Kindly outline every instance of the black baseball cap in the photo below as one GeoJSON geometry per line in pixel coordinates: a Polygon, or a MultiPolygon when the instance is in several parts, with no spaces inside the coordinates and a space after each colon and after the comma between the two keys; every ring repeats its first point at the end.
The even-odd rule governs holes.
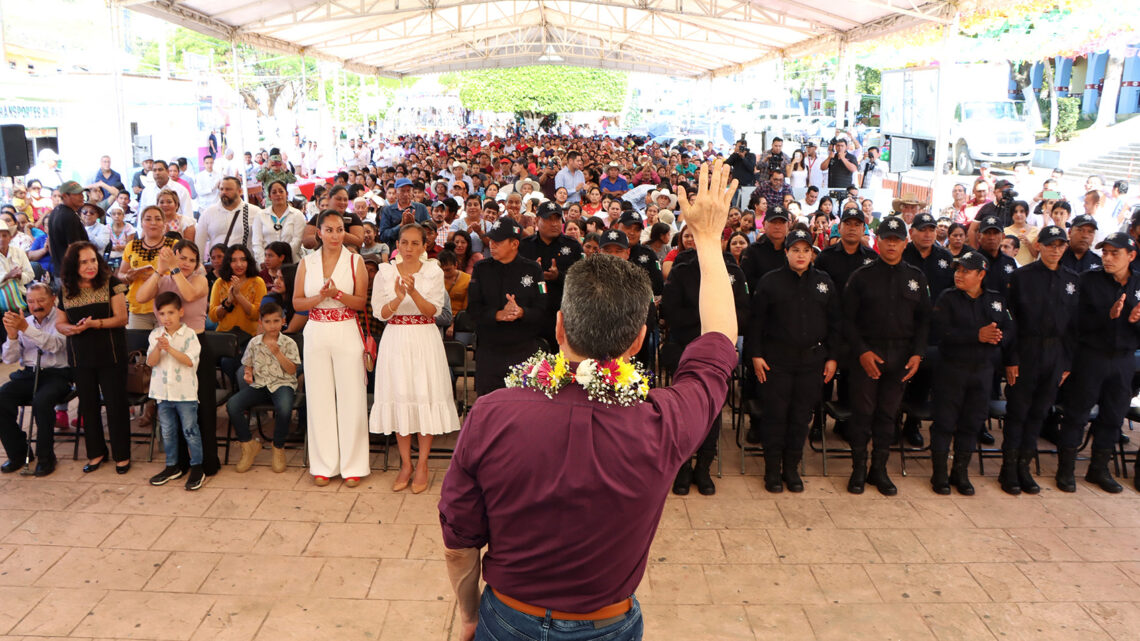
{"type": "Polygon", "coordinates": [[[919,230],[930,228],[937,228],[937,223],[933,216],[929,213],[921,213],[916,215],[912,224],[912,228],[919,230]]]}
{"type": "Polygon", "coordinates": [[[989,230],[995,229],[999,231],[1004,231],[1004,228],[999,219],[995,216],[987,216],[980,221],[979,230],[978,228],[979,233],[983,233],[989,230]]]}
{"type": "Polygon", "coordinates": [[[907,236],[907,230],[906,225],[902,218],[898,216],[892,215],[883,218],[878,227],[877,233],[880,238],[893,238],[906,240],[907,236]]]}
{"type": "Polygon", "coordinates": [[[644,221],[635,211],[629,210],[631,211],[624,211],[621,215],[618,222],[622,225],[638,225],[644,228],[644,221]]]}
{"type": "Polygon", "coordinates": [[[786,221],[789,220],[789,215],[782,205],[771,205],[767,211],[765,217],[765,222],[769,221],[780,220],[786,221]]]}
{"type": "Polygon", "coordinates": [[[798,242],[803,242],[812,245],[812,239],[811,235],[801,229],[798,229],[788,234],[785,243],[786,247],[789,248],[798,242]]]}
{"type": "Polygon", "coordinates": [[[538,206],[536,210],[537,217],[541,219],[555,218],[556,217],[561,218],[562,214],[561,207],[556,203],[552,201],[545,201],[538,206]]]}
{"type": "Polygon", "coordinates": [[[1059,241],[1068,243],[1068,237],[1064,228],[1054,225],[1050,225],[1041,229],[1037,237],[1037,242],[1046,245],[1059,241]]]}
{"type": "Polygon", "coordinates": [[[866,223],[866,218],[862,212],[857,208],[845,208],[839,218],[840,223],[852,219],[856,219],[862,222],[866,223]]]}
{"type": "Polygon", "coordinates": [[[1137,249],[1135,241],[1127,233],[1121,232],[1115,232],[1110,234],[1094,247],[1099,250],[1106,246],[1111,246],[1116,248],[1134,251],[1137,249]]]}
{"type": "Polygon", "coordinates": [[[490,225],[487,235],[490,240],[498,242],[510,239],[521,240],[522,229],[515,220],[509,216],[502,216],[490,225]]]}
{"type": "Polygon", "coordinates": [[[969,251],[954,259],[955,265],[960,265],[969,270],[988,270],[988,262],[981,252],[975,251],[969,251]]]}
{"type": "Polygon", "coordinates": [[[628,249],[629,247],[628,237],[625,233],[619,230],[610,229],[604,232],[601,237],[599,248],[615,244],[624,249],[628,249]]]}
{"type": "Polygon", "coordinates": [[[1094,230],[1099,228],[1096,219],[1086,214],[1081,214],[1074,217],[1070,222],[1070,228],[1075,228],[1081,226],[1092,226],[1094,230]]]}

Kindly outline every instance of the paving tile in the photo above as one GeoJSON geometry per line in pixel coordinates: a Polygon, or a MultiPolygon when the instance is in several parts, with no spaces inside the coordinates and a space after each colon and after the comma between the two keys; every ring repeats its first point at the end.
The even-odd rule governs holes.
{"type": "Polygon", "coordinates": [[[213,597],[200,595],[156,593],[131,591],[111,591],[97,604],[71,634],[96,638],[172,640],[184,641],[189,639],[209,611],[213,603],[213,597]]]}
{"type": "Polygon", "coordinates": [[[134,489],[133,485],[123,484],[119,485],[101,484],[93,484],[68,507],[69,511],[91,512],[100,513],[110,512],[134,489]]]}
{"type": "Polygon", "coordinates": [[[874,548],[863,532],[858,530],[825,529],[819,530],[775,530],[767,531],[783,563],[875,563],[881,560],[874,548]]]}
{"type": "Polygon", "coordinates": [[[321,493],[300,491],[269,491],[252,515],[254,519],[323,522],[343,522],[351,510],[356,498],[354,494],[339,494],[328,492],[321,493]]]}
{"type": "Polygon", "coordinates": [[[300,555],[308,545],[317,529],[318,524],[305,522],[283,522],[270,522],[255,545],[256,552],[260,554],[277,554],[289,556],[300,555]]]}
{"type": "Polygon", "coordinates": [[[705,564],[726,562],[725,552],[716,530],[658,530],[650,549],[649,558],[652,562],[666,563],[705,564]]]}
{"type": "Polygon", "coordinates": [[[26,586],[31,585],[37,580],[53,565],[68,552],[67,548],[52,546],[11,546],[9,552],[0,564],[0,585],[9,586],[26,586]]]}
{"type": "Polygon", "coordinates": [[[268,491],[259,489],[223,489],[218,497],[204,514],[204,516],[214,518],[238,518],[243,519],[251,517],[253,512],[265,497],[268,491]]]}
{"type": "Polygon", "coordinates": [[[196,592],[213,570],[221,558],[222,554],[198,552],[173,552],[167,558],[159,569],[146,585],[146,590],[160,592],[174,592],[191,593],[196,592]]]}
{"type": "Polygon", "coordinates": [[[252,596],[218,596],[192,637],[190,641],[248,641],[252,640],[277,600],[252,596]]]}
{"type": "Polygon", "coordinates": [[[449,630],[455,605],[451,602],[429,601],[392,601],[389,605],[380,637],[381,641],[405,641],[413,638],[428,641],[446,641],[449,636],[449,630]]]}
{"type": "Polygon", "coordinates": [[[316,639],[355,639],[366,641],[379,639],[390,605],[387,601],[339,599],[285,599],[274,606],[262,624],[255,638],[258,641],[312,641],[316,639]]]}
{"type": "Polygon", "coordinates": [[[185,492],[180,482],[158,488],[149,486],[137,487],[112,510],[121,514],[135,514],[169,516],[202,516],[223,490],[213,487],[213,480],[226,475],[220,474],[207,480],[205,486],[196,492],[185,492]]]}
{"type": "Polygon", "coordinates": [[[158,550],[238,553],[251,551],[269,524],[264,521],[237,519],[224,519],[185,517],[178,517],[150,548],[158,550]]]}
{"type": "Polygon", "coordinates": [[[1019,569],[1049,601],[1082,602],[1095,602],[1107,599],[1118,601],[1140,601],[1140,587],[1115,565],[1107,563],[1029,563],[1019,564],[1019,569]]]}
{"type": "Polygon", "coordinates": [[[422,525],[416,526],[411,546],[406,557],[412,559],[445,560],[441,527],[437,525],[422,525]]]}
{"type": "Polygon", "coordinates": [[[687,510],[687,501],[670,495],[665,504],[660,522],[659,521],[658,529],[690,529],[691,525],[687,510]]]}
{"type": "Polygon", "coordinates": [[[125,517],[117,528],[103,540],[100,547],[109,548],[140,549],[149,549],[170,526],[175,521],[174,517],[141,515],[130,515],[125,517]]]}
{"type": "Polygon", "coordinates": [[[794,529],[807,529],[832,528],[836,527],[826,509],[819,500],[809,499],[808,500],[782,501],[777,501],[776,505],[787,526],[794,529]]]}
{"type": "Polygon", "coordinates": [[[331,559],[326,559],[314,586],[313,590],[315,594],[336,598],[348,598],[361,599],[367,597],[379,564],[381,560],[345,559],[331,559]]]}
{"type": "Polygon", "coordinates": [[[979,616],[969,604],[958,604],[924,603],[915,606],[930,630],[939,641],[997,641],[979,616]]]}
{"type": "Polygon", "coordinates": [[[0,509],[9,510],[63,510],[89,489],[87,485],[82,484],[44,481],[40,479],[33,480],[16,480],[0,493],[0,509]]]}
{"type": "Polygon", "coordinates": [[[394,601],[446,601],[454,598],[453,592],[444,561],[434,561],[385,558],[381,559],[372,579],[367,598],[394,601]]]}
{"type": "Polygon", "coordinates": [[[762,565],[735,564],[731,565],[705,565],[704,571],[712,601],[717,604],[796,604],[821,603],[825,600],[823,592],[815,580],[810,567],[805,565],[770,564],[762,565]]]}
{"type": "Polygon", "coordinates": [[[440,525],[438,505],[440,500],[438,496],[423,494],[418,495],[407,493],[404,497],[394,522],[400,524],[425,525],[440,525]]]}
{"type": "Polygon", "coordinates": [[[927,550],[934,561],[945,563],[956,562],[960,563],[975,562],[1028,561],[1031,557],[1011,538],[1001,529],[974,529],[956,529],[951,536],[945,530],[918,529],[913,532],[927,550]]]}
{"type": "Polygon", "coordinates": [[[284,557],[249,554],[245,555],[228,555],[220,559],[198,591],[203,594],[231,595],[292,596],[308,594],[312,589],[324,564],[323,559],[298,557],[284,557]]]}
{"type": "Polygon", "coordinates": [[[311,478],[302,467],[288,467],[284,473],[275,473],[267,466],[255,466],[245,473],[240,474],[234,473],[232,467],[226,465],[222,472],[210,479],[210,486],[219,489],[260,489],[264,490],[273,489],[279,490],[288,487],[292,487],[297,481],[303,477],[311,483],[311,478]]]}
{"type": "Polygon", "coordinates": [[[882,601],[877,589],[862,565],[858,564],[818,564],[811,566],[811,570],[827,601],[833,603],[881,603],[882,601]]]}
{"type": "Polygon", "coordinates": [[[976,528],[1053,528],[1065,526],[1063,522],[1047,508],[1043,502],[1038,500],[1019,500],[985,501],[955,500],[956,504],[970,519],[976,528]]]}
{"type": "MultiPolygon", "coordinates": [[[[351,511],[346,518],[348,523],[368,523],[385,524],[397,522],[397,516],[400,512],[405,497],[401,494],[369,493],[360,493],[356,498],[351,511]]],[[[438,513],[436,511],[435,524],[438,524],[438,513]]],[[[438,499],[434,499],[433,503],[438,503],[438,499]]]]}
{"type": "Polygon", "coordinates": [[[1010,563],[969,563],[966,568],[994,602],[1027,602],[1046,601],[1045,597],[1021,571],[1018,564],[1010,563]]]}
{"type": "Polygon", "coordinates": [[[996,637],[1005,641],[1072,641],[1078,639],[1082,641],[1111,641],[1111,637],[1098,625],[1080,605],[1073,603],[995,603],[991,604],[975,604],[974,608],[988,628],[996,637]]]}
{"type": "MultiPolygon", "coordinates": [[[[0,540],[17,527],[24,521],[35,513],[33,510],[18,510],[0,509],[0,540]]],[[[0,494],[4,491],[2,486],[0,486],[0,494]]]]}
{"type": "Polygon", "coordinates": [[[1116,641],[1134,641],[1137,637],[1137,630],[1140,630],[1140,604],[1116,602],[1102,602],[1098,603],[1087,603],[1082,605],[1087,614],[1106,632],[1116,641]]]}
{"type": "Polygon", "coordinates": [[[706,497],[699,497],[705,500],[692,499],[685,502],[692,527],[696,529],[747,529],[784,527],[785,523],[774,501],[745,498],[731,498],[710,500],[706,497]]]}
{"type": "Polygon", "coordinates": [[[82,621],[96,604],[107,594],[107,590],[86,588],[80,589],[54,588],[28,613],[12,631],[13,634],[34,636],[65,637],[82,621]]]}
{"type": "Polygon", "coordinates": [[[4,542],[12,544],[78,546],[95,547],[126,518],[120,515],[43,511],[35,514],[25,520],[4,538],[4,542]]]}
{"type": "Polygon", "coordinates": [[[1113,527],[1135,527],[1140,524],[1140,500],[1122,500],[1123,497],[1113,497],[1107,498],[1102,494],[1097,496],[1080,498],[1080,502],[1091,509],[1113,527]]]}
{"type": "Polygon", "coordinates": [[[779,562],[779,557],[767,530],[722,530],[718,532],[726,560],[730,563],[741,563],[758,564],[779,562]]]}
{"type": "Polygon", "coordinates": [[[1083,560],[1096,562],[1107,561],[1140,561],[1140,527],[1128,528],[1077,528],[1071,527],[1058,530],[1056,535],[1078,554],[1083,560]]]}
{"type": "Polygon", "coordinates": [[[932,557],[916,536],[915,531],[902,529],[894,530],[866,530],[864,533],[884,562],[889,563],[919,563],[932,561],[932,557]]]}
{"type": "MultiPolygon", "coordinates": [[[[1050,513],[1068,527],[1111,527],[1110,523],[1096,511],[1080,500],[1043,498],[1039,500],[1050,513]]],[[[1133,526],[1140,525],[1140,518],[1130,524],[1133,526]]]]}
{"type": "Polygon", "coordinates": [[[747,605],[745,610],[752,627],[753,632],[757,641],[787,641],[793,639],[797,641],[812,641],[816,638],[802,606],[792,605],[747,605]]]}
{"type": "Polygon", "coordinates": [[[885,602],[924,603],[970,603],[987,601],[989,597],[964,566],[955,564],[869,564],[864,567],[885,602]]]}
{"type": "Polygon", "coordinates": [[[35,582],[38,586],[62,588],[98,588],[124,590],[141,590],[167,558],[168,553],[164,552],[111,549],[96,549],[72,548],[35,582]]]}
{"type": "Polygon", "coordinates": [[[1006,533],[1035,561],[1080,561],[1080,556],[1059,537],[1055,528],[1018,529],[1007,529],[1006,533]]]}
{"type": "Polygon", "coordinates": [[[23,587],[0,587],[0,603],[4,603],[4,607],[0,609],[0,634],[9,633],[45,596],[49,591],[43,588],[23,587]]]}
{"type": "Polygon", "coordinates": [[[640,602],[652,604],[708,604],[712,602],[702,565],[656,563],[649,565],[640,585],[635,592],[640,602]]]}
{"type": "Polygon", "coordinates": [[[839,605],[832,604],[825,606],[804,606],[805,612],[818,641],[894,640],[903,641],[934,641],[935,638],[918,610],[910,604],[869,604],[839,605]]]}
{"type": "Polygon", "coordinates": [[[744,607],[739,605],[654,605],[646,604],[642,606],[646,639],[666,640],[671,639],[683,639],[687,641],[751,641],[755,639],[744,607]]]}
{"type": "Polygon", "coordinates": [[[385,525],[331,523],[321,523],[303,553],[308,556],[337,557],[387,558],[405,558],[416,526],[391,524],[385,525]]]}

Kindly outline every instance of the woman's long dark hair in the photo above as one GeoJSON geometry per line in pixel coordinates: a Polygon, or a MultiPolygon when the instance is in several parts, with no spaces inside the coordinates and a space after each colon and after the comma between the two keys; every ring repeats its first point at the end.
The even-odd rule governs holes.
{"type": "Polygon", "coordinates": [[[91,282],[91,289],[99,289],[106,285],[111,275],[111,269],[94,244],[88,241],[80,241],[70,244],[61,264],[61,278],[63,283],[64,295],[68,297],[76,297],[80,291],[80,279],[79,272],[80,252],[89,248],[95,255],[99,265],[97,273],[91,282]]]}
{"type": "Polygon", "coordinates": [[[454,237],[461,236],[466,240],[467,244],[464,255],[461,258],[456,251],[458,269],[462,271],[466,271],[470,262],[473,252],[471,237],[468,231],[463,230],[459,230],[454,233],[450,242],[444,245],[446,248],[449,244],[452,251],[455,251],[454,237]]]}
{"type": "Polygon", "coordinates": [[[219,271],[219,278],[228,282],[234,276],[231,266],[231,261],[234,253],[240,251],[245,255],[247,262],[247,266],[244,278],[250,278],[257,277],[260,271],[255,257],[248,247],[242,244],[236,244],[229,247],[226,252],[225,257],[219,271]]]}

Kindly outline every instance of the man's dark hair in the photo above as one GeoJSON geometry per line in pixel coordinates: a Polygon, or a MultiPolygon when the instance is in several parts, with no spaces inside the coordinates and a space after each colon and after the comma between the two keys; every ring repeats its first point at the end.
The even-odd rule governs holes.
{"type": "Polygon", "coordinates": [[[867,148],[867,152],[869,153],[872,151],[878,151],[881,149],[877,146],[871,146],[867,148]]]}
{"type": "Polygon", "coordinates": [[[188,167],[188,159],[185,157],[179,157],[177,160],[177,164],[179,165],[180,169],[184,169],[188,167]]]}
{"type": "Polygon", "coordinates": [[[176,293],[172,291],[168,291],[158,294],[154,300],[154,308],[156,311],[168,306],[172,306],[176,309],[182,309],[183,303],[181,297],[176,293]]]}
{"type": "Polygon", "coordinates": [[[577,151],[572,151],[567,154],[567,161],[569,161],[580,157],[582,155],[577,151]]]}
{"type": "Polygon", "coordinates": [[[1062,168],[1058,167],[1052,170],[1052,173],[1063,177],[1065,172],[1062,168]]]}
{"type": "Polygon", "coordinates": [[[771,142],[774,144],[774,143],[779,142],[783,143],[783,139],[782,138],[777,136],[778,137],[774,137],[771,142]]]}
{"type": "Polygon", "coordinates": [[[224,176],[220,182],[225,183],[223,182],[231,181],[236,185],[239,190],[241,189],[241,180],[234,176],[224,176]]]}
{"type": "Polygon", "coordinates": [[[615,359],[628,351],[645,324],[652,292],[647,273],[635,264],[612,256],[598,255],[577,262],[567,273],[564,288],[562,310],[567,342],[578,355],[597,360],[615,359]]]}
{"type": "Polygon", "coordinates": [[[336,178],[339,179],[343,180],[347,182],[349,180],[349,176],[348,172],[344,171],[341,171],[336,174],[336,178]]]}
{"type": "Polygon", "coordinates": [[[1113,189],[1117,191],[1120,194],[1124,194],[1128,193],[1129,187],[1129,183],[1124,180],[1118,180],[1113,183],[1113,189]]]}
{"type": "Polygon", "coordinates": [[[160,164],[164,169],[169,169],[169,165],[165,160],[157,159],[152,162],[152,168],[160,164]]]}
{"type": "Polygon", "coordinates": [[[1011,240],[1014,249],[1019,250],[1021,245],[1018,237],[1014,235],[1005,235],[1003,239],[1011,240]]]}
{"type": "Polygon", "coordinates": [[[818,187],[814,185],[808,187],[806,193],[819,193],[819,190],[820,191],[818,187]]]}

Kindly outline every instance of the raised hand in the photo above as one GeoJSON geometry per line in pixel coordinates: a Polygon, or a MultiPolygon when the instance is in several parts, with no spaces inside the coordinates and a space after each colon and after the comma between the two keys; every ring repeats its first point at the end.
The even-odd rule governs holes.
{"type": "Polygon", "coordinates": [[[738,181],[734,179],[730,180],[731,168],[723,163],[721,159],[716,159],[711,168],[706,162],[701,165],[697,179],[698,189],[695,200],[690,205],[685,186],[678,186],[678,203],[684,219],[698,240],[709,240],[714,239],[719,243],[726,224],[732,197],[738,186],[738,181]]]}
{"type": "Polygon", "coordinates": [[[159,252],[157,256],[157,273],[164,273],[170,270],[175,265],[176,259],[174,252],[170,247],[163,247],[159,252]]]}

